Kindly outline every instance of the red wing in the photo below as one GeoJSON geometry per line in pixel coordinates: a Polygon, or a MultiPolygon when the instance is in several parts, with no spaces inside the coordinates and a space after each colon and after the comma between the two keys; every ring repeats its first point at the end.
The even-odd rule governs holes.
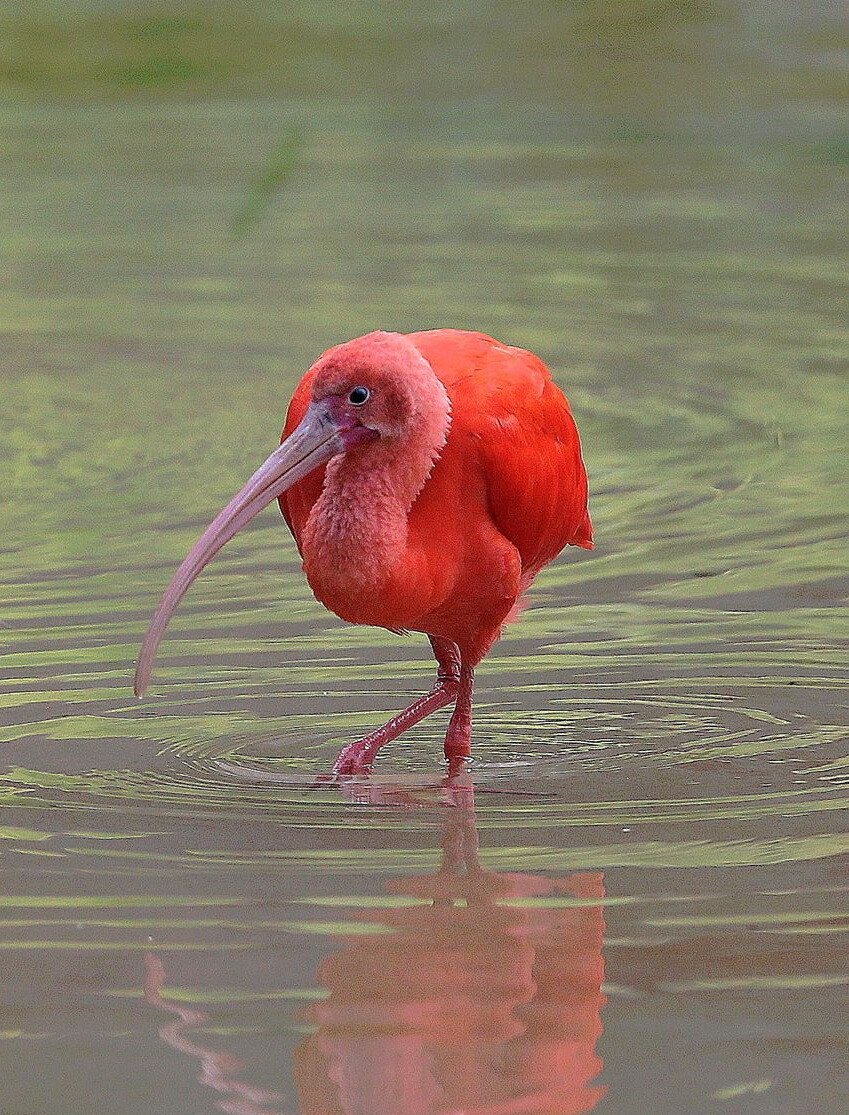
{"type": "Polygon", "coordinates": [[[517,400],[511,415],[489,416],[488,429],[478,429],[481,440],[481,454],[491,511],[497,527],[517,548],[530,579],[568,544],[593,548],[592,527],[587,507],[587,480],[577,430],[565,399],[553,383],[548,382],[538,398],[517,400]]]}
{"type": "Polygon", "coordinates": [[[540,359],[524,350],[502,346],[485,335],[438,331],[410,337],[445,383],[452,400],[452,440],[470,439],[482,467],[491,515],[500,532],[517,547],[528,582],[569,543],[592,549],[592,527],[587,507],[587,481],[578,432],[567,401],[540,359]]]}

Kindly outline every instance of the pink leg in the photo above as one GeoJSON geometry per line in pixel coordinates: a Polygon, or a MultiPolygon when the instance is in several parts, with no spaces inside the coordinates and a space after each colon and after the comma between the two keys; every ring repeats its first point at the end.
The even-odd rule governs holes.
{"type": "Polygon", "coordinates": [[[462,674],[459,650],[453,642],[442,637],[429,637],[438,665],[436,682],[429,693],[419,698],[381,727],[361,739],[352,742],[342,749],[333,767],[334,775],[350,775],[369,771],[378,751],[384,744],[396,738],[410,727],[435,711],[456,700],[461,683],[462,674]]]}
{"type": "Polygon", "coordinates": [[[471,730],[472,702],[474,683],[474,668],[463,665],[460,671],[455,708],[445,737],[444,752],[449,764],[449,771],[455,773],[460,771],[471,754],[471,730]]]}

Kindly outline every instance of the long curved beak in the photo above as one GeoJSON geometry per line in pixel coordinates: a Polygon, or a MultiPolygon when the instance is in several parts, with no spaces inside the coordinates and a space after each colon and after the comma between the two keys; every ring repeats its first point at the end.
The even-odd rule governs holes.
{"type": "Polygon", "coordinates": [[[151,678],[156,651],[170,620],[187,590],[203,569],[221,548],[268,504],[302,478],[346,447],[342,432],[325,407],[313,402],[298,427],[267,459],[207,528],[185,558],[162,596],[142,645],[135,670],[134,689],[136,696],[142,696],[151,678]]]}

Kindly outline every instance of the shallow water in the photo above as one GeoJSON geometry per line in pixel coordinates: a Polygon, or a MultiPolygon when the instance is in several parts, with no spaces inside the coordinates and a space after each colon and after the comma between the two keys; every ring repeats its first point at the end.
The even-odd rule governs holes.
{"type": "Polygon", "coordinates": [[[846,1111],[846,590],[845,444],[847,419],[845,33],[838,5],[622,3],[525,5],[457,3],[417,15],[371,1],[338,16],[305,4],[296,18],[261,4],[125,16],[120,4],[38,5],[28,23],[3,9],[13,44],[0,62],[3,277],[0,442],[6,500],[0,510],[0,854],[0,1064],[4,1113],[392,1113],[836,1113],[846,1111]],[[284,525],[271,510],[224,551],[191,591],[163,646],[150,697],[136,703],[129,688],[134,656],[159,592],[197,533],[275,444],[293,383],[323,347],[375,327],[412,329],[442,324],[478,328],[541,353],[570,397],[584,438],[598,550],[566,555],[539,578],[530,607],[479,671],[472,774],[446,787],[438,760],[445,721],[435,717],[381,755],[376,776],[341,788],[316,783],[342,743],[378,723],[431,681],[425,641],[346,627],[312,601],[284,525]],[[56,56],[40,63],[45,26],[56,56]]]}

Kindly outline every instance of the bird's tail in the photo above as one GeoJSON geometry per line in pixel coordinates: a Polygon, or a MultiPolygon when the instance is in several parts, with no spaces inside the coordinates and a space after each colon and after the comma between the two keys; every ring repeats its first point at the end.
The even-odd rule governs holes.
{"type": "Polygon", "coordinates": [[[588,550],[594,549],[594,539],[592,523],[588,509],[570,544],[575,545],[588,550]]]}

